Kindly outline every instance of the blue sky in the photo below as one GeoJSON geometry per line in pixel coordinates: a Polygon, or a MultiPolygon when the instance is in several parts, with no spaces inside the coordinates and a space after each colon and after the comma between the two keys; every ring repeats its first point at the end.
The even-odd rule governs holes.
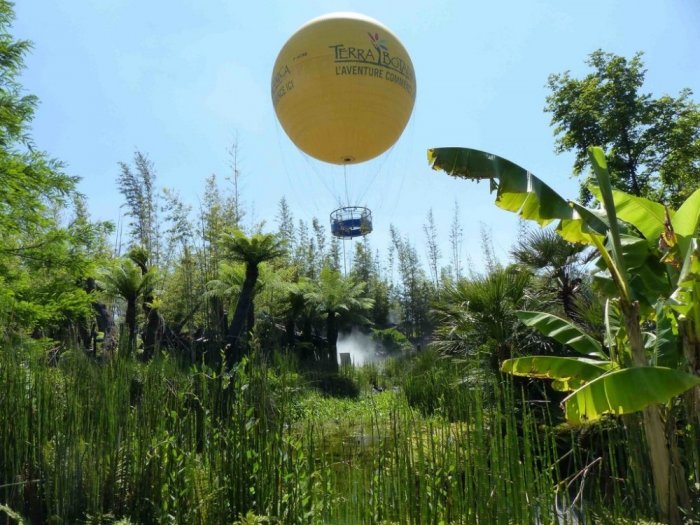
{"type": "Polygon", "coordinates": [[[81,176],[80,190],[87,195],[93,218],[118,221],[121,199],[116,187],[119,161],[130,161],[136,149],[146,152],[155,165],[160,185],[175,189],[196,208],[206,178],[214,172],[222,178],[229,173],[227,150],[237,136],[242,193],[250,223],[266,219],[269,230],[274,229],[279,200],[285,195],[296,218],[326,220],[345,193],[342,167],[325,165],[299,153],[276,121],[270,98],[271,69],[281,46],[307,20],[332,11],[358,11],[382,21],[401,39],[413,60],[417,81],[417,99],[412,119],[395,147],[379,159],[348,169],[349,199],[374,211],[373,247],[385,248],[391,223],[408,236],[425,256],[423,227],[428,210],[433,209],[443,249],[443,264],[448,264],[448,234],[455,201],[460,205],[466,252],[479,265],[481,223],[491,229],[496,253],[503,258],[518,233],[516,217],[495,207],[487,185],[453,180],[428,168],[425,149],[436,146],[466,146],[497,153],[529,169],[565,196],[576,197],[578,184],[570,178],[572,155],[555,155],[549,116],[544,111],[547,75],[568,70],[579,76],[586,72],[585,57],[596,48],[626,56],[643,50],[648,71],[645,92],[676,95],[685,86],[700,94],[700,3],[695,0],[560,1],[556,0],[474,2],[469,0],[393,1],[360,1],[92,0],[19,0],[13,34],[35,42],[22,79],[26,90],[41,98],[32,131],[37,146],[66,163],[68,173],[81,176]]]}

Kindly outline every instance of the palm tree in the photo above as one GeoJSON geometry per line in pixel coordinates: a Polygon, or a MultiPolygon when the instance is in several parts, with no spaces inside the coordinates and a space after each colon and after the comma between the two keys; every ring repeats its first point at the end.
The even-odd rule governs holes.
{"type": "Polygon", "coordinates": [[[218,278],[207,282],[204,297],[210,300],[214,315],[213,329],[216,333],[216,337],[220,340],[226,337],[229,325],[227,313],[233,311],[234,309],[245,278],[245,266],[239,263],[234,264],[230,264],[226,262],[221,262],[218,267],[218,278]]]}
{"type": "Polygon", "coordinates": [[[242,335],[253,328],[255,287],[259,276],[259,266],[262,262],[269,261],[284,255],[285,251],[283,243],[276,235],[270,234],[257,233],[249,237],[237,229],[232,233],[223,235],[222,245],[229,259],[245,263],[245,276],[227,335],[229,345],[226,352],[226,360],[230,367],[239,356],[242,335]]]}
{"type": "Polygon", "coordinates": [[[576,244],[567,241],[551,229],[537,229],[527,229],[521,237],[518,243],[511,251],[511,255],[518,264],[527,268],[534,273],[544,277],[544,287],[556,293],[557,301],[567,317],[573,320],[580,320],[580,314],[577,310],[576,304],[585,276],[582,266],[589,261],[585,257],[586,245],[576,244]]]}
{"type": "Polygon", "coordinates": [[[235,303],[241,288],[244,281],[244,266],[237,264],[231,264],[223,262],[219,265],[218,278],[210,281],[206,283],[207,290],[205,296],[208,298],[216,298],[220,300],[224,306],[235,308],[235,303]]]}
{"type": "Polygon", "coordinates": [[[513,350],[517,347],[521,352],[524,346],[523,331],[514,312],[519,309],[523,309],[530,299],[528,292],[531,279],[530,273],[520,270],[516,267],[498,268],[486,275],[461,280],[454,285],[446,287],[434,309],[434,314],[438,323],[433,343],[442,353],[454,355],[475,354],[486,351],[490,368],[497,370],[502,360],[511,357],[513,350]]]}
{"type": "Polygon", "coordinates": [[[312,352],[310,350],[312,342],[312,327],[315,314],[315,306],[310,299],[309,295],[313,290],[313,285],[311,281],[302,277],[295,282],[288,282],[286,289],[285,307],[284,314],[287,347],[297,349],[301,361],[309,361],[312,356],[312,352]],[[297,328],[299,328],[301,333],[301,341],[302,345],[297,346],[296,339],[297,328]]]}
{"type": "Polygon", "coordinates": [[[370,321],[363,314],[372,308],[374,301],[364,296],[365,283],[358,282],[351,278],[345,278],[337,271],[325,266],[321,272],[315,290],[307,293],[306,297],[316,306],[316,310],[326,317],[327,351],[326,360],[330,370],[338,371],[337,352],[337,340],[339,323],[370,325],[370,321]]]}
{"type": "Polygon", "coordinates": [[[137,322],[137,304],[139,299],[148,295],[152,292],[156,275],[152,268],[143,273],[141,267],[129,258],[121,258],[114,266],[102,272],[100,282],[101,286],[107,295],[114,298],[122,298],[126,303],[125,323],[127,328],[128,342],[128,353],[132,352],[136,346],[137,322]]]}
{"type": "MultiPolygon", "coordinates": [[[[142,305],[145,321],[144,329],[142,334],[143,346],[143,353],[142,358],[145,362],[152,357],[164,332],[165,324],[160,312],[162,301],[156,297],[154,287],[150,285],[143,290],[142,299],[142,305]]],[[[143,247],[134,247],[128,252],[127,257],[139,267],[143,276],[149,273],[154,274],[155,270],[149,264],[149,258],[148,251],[143,247]]]]}

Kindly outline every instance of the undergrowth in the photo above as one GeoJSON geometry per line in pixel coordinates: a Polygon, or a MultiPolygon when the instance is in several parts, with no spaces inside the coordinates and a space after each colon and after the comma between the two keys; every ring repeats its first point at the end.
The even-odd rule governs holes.
{"type": "MultiPolygon", "coordinates": [[[[0,523],[171,523],[194,524],[249,523],[369,524],[390,523],[550,523],[578,516],[591,518],[599,507],[614,517],[637,518],[622,487],[611,500],[598,491],[576,499],[582,476],[575,478],[558,467],[567,460],[573,473],[589,460],[563,451],[560,440],[510,382],[492,378],[487,382],[464,380],[460,366],[433,359],[429,354],[341,372],[334,380],[354,384],[355,395],[334,397],[318,389],[288,361],[277,360],[273,367],[259,354],[242,360],[230,373],[202,365],[184,368],[164,354],[146,364],[118,357],[101,363],[75,351],[62,354],[53,366],[42,348],[25,345],[2,349],[0,361],[0,523]]],[[[616,465],[605,464],[607,475],[614,476],[616,465]]]]}

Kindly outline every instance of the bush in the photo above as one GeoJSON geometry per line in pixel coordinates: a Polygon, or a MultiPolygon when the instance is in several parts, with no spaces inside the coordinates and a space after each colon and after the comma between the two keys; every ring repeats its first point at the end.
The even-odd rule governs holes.
{"type": "Polygon", "coordinates": [[[382,350],[390,354],[394,354],[411,350],[412,346],[411,344],[404,334],[395,328],[389,328],[385,329],[372,329],[372,338],[377,344],[381,346],[382,350]]]}
{"type": "Polygon", "coordinates": [[[408,403],[427,415],[440,411],[450,419],[460,419],[459,408],[467,405],[461,402],[468,393],[469,388],[464,382],[466,371],[453,360],[442,356],[436,350],[428,349],[406,363],[405,372],[401,381],[401,387],[405,393],[408,403]]]}
{"type": "Polygon", "coordinates": [[[337,373],[329,372],[310,372],[306,374],[306,378],[308,385],[316,389],[323,394],[335,397],[344,398],[357,398],[360,394],[360,389],[352,377],[337,373]]]}

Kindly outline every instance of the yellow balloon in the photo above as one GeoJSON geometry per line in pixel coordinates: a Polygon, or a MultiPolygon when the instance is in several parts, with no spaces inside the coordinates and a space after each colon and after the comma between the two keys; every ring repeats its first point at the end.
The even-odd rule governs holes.
{"type": "Polygon", "coordinates": [[[416,95],[416,79],[411,59],[398,38],[386,27],[374,19],[355,13],[333,13],[312,20],[304,25],[289,39],[280,52],[275,64],[272,77],[272,98],[277,116],[284,130],[297,147],[316,159],[335,164],[350,164],[362,162],[378,156],[394,144],[403,131],[411,115],[416,95]]]}

